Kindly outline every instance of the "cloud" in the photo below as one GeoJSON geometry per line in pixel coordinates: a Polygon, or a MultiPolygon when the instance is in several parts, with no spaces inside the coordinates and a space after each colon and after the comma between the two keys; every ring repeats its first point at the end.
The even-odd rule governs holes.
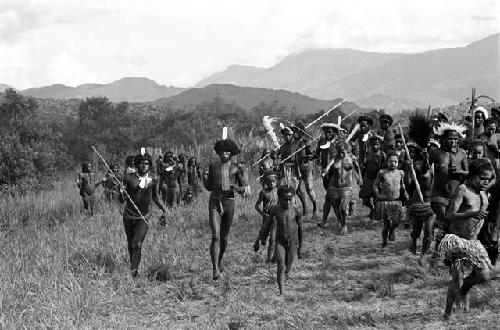
{"type": "Polygon", "coordinates": [[[125,76],[137,76],[148,77],[162,84],[193,85],[200,79],[233,64],[239,64],[266,67],[272,66],[285,56],[310,48],[352,48],[370,51],[393,52],[415,52],[438,48],[462,46],[500,31],[499,4],[493,0],[476,0],[473,5],[467,0],[360,0],[342,1],[320,0],[311,1],[261,0],[246,1],[220,0],[203,1],[198,0],[0,0],[0,79],[18,88],[24,88],[55,83],[76,84],[99,81],[109,82],[125,76]]]}
{"type": "Polygon", "coordinates": [[[93,0],[84,1],[79,0],[3,0],[0,3],[0,40],[12,43],[18,41],[24,34],[40,27],[48,26],[54,24],[72,24],[87,21],[92,18],[110,13],[111,9],[104,4],[107,2],[101,2],[93,0]]]}
{"type": "Polygon", "coordinates": [[[53,58],[47,69],[47,79],[53,82],[73,86],[90,82],[95,83],[100,81],[97,74],[85,67],[67,52],[61,52],[53,58]]]}

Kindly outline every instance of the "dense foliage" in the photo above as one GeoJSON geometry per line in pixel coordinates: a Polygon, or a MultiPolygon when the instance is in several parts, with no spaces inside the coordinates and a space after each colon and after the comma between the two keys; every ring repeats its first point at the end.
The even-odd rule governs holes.
{"type": "MultiPolygon", "coordinates": [[[[13,90],[8,90],[0,96],[1,131],[0,154],[0,184],[7,186],[27,182],[31,184],[40,183],[45,178],[50,178],[58,171],[74,168],[83,160],[93,160],[98,163],[91,146],[95,146],[109,162],[118,161],[122,162],[125,155],[135,152],[142,146],[165,150],[183,151],[197,155],[203,158],[212,155],[212,143],[220,137],[223,126],[229,126],[231,137],[237,140],[243,147],[242,161],[252,161],[266,141],[266,132],[262,124],[262,116],[267,115],[277,117],[285,124],[297,121],[309,123],[323,114],[324,110],[306,115],[297,115],[294,110],[272,103],[268,104],[262,103],[250,109],[244,109],[219,97],[210,102],[202,102],[189,111],[178,109],[158,109],[148,103],[114,103],[103,97],[95,97],[82,100],[51,100],[26,97],[13,90]]],[[[311,129],[311,135],[319,136],[319,123],[327,121],[337,121],[338,115],[344,115],[340,108],[327,115],[311,129]]],[[[359,112],[342,123],[347,127],[352,126],[359,112]]],[[[368,114],[375,118],[379,113],[374,111],[368,114]]]]}

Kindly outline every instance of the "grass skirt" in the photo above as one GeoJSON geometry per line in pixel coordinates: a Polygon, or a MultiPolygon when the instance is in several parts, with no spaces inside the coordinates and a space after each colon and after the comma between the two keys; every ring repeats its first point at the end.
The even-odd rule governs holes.
{"type": "Polygon", "coordinates": [[[446,266],[450,266],[457,262],[459,262],[463,270],[465,276],[467,276],[475,270],[492,270],[492,265],[488,256],[487,252],[479,240],[469,240],[461,238],[453,234],[446,234],[439,246],[439,252],[446,266]]]}
{"type": "Polygon", "coordinates": [[[377,201],[374,211],[374,220],[388,220],[393,224],[397,224],[401,222],[405,217],[405,216],[401,201],[377,201]]]}

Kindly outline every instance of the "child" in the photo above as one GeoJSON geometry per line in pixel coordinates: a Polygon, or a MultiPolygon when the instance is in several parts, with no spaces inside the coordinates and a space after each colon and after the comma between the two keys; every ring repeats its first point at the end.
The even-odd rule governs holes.
{"type": "Polygon", "coordinates": [[[229,139],[224,139],[216,142],[214,146],[214,150],[219,156],[220,161],[211,163],[209,166],[208,173],[203,173],[203,180],[206,189],[211,192],[209,202],[209,221],[212,232],[212,236],[210,248],[210,253],[213,269],[213,280],[218,280],[220,277],[220,272],[224,272],[223,263],[223,257],[228,244],[228,238],[235,210],[235,193],[244,194],[247,186],[243,167],[230,163],[231,158],[241,153],[238,145],[233,141],[229,139]]]}
{"type": "Polygon", "coordinates": [[[398,154],[394,151],[387,154],[387,167],[379,171],[373,185],[373,189],[377,200],[374,213],[374,220],[384,220],[384,226],[382,232],[382,247],[386,247],[388,239],[394,242],[395,238],[395,230],[401,220],[404,216],[402,205],[401,197],[406,201],[408,196],[404,184],[404,172],[398,169],[398,154]]]}
{"type": "Polygon", "coordinates": [[[262,189],[265,189],[266,183],[265,185],[264,173],[268,170],[274,170],[274,161],[271,157],[271,153],[269,149],[265,148],[264,148],[262,152],[261,158],[263,158],[263,159],[259,164],[259,170],[260,182],[262,186],[262,189]]]}
{"type": "Polygon", "coordinates": [[[323,210],[323,219],[322,223],[317,225],[323,228],[325,227],[330,209],[332,206],[341,226],[341,230],[340,234],[343,235],[347,233],[346,219],[348,215],[348,209],[353,193],[353,174],[355,175],[359,184],[361,183],[360,176],[360,170],[358,165],[356,159],[349,155],[347,151],[348,145],[344,142],[340,142],[336,144],[336,154],[333,163],[326,174],[328,185],[327,194],[328,198],[325,198],[325,206],[323,210]]]}
{"type": "Polygon", "coordinates": [[[371,153],[368,154],[363,177],[363,184],[360,189],[359,196],[363,200],[363,205],[367,206],[370,210],[370,218],[373,218],[373,212],[374,206],[372,200],[375,196],[373,190],[373,183],[378,173],[381,169],[385,167],[386,158],[386,154],[381,149],[381,141],[378,136],[374,136],[369,139],[371,153]]]}
{"type": "MultiPolygon", "coordinates": [[[[270,211],[272,207],[276,205],[278,201],[277,190],[277,174],[271,170],[267,170],[263,175],[265,187],[259,194],[258,200],[255,205],[255,208],[262,217],[262,225],[264,224],[269,216],[270,211]],[[261,203],[263,207],[261,209],[261,203]]],[[[268,251],[267,252],[266,263],[272,261],[274,252],[275,232],[275,228],[273,226],[270,230],[268,251]]],[[[256,253],[259,249],[259,246],[261,238],[261,232],[259,232],[259,235],[254,245],[254,250],[256,253]]]]}
{"type": "Polygon", "coordinates": [[[473,162],[479,159],[483,159],[489,162],[494,170],[491,182],[487,185],[486,191],[490,191],[488,190],[495,184],[496,180],[496,173],[495,167],[491,161],[491,159],[486,158],[486,153],[485,155],[486,148],[485,144],[483,141],[479,140],[473,140],[470,145],[470,149],[469,150],[470,158],[466,160],[469,165],[473,162]]]}
{"type": "Polygon", "coordinates": [[[103,183],[101,182],[103,181],[95,182],[94,172],[93,174],[92,170],[92,166],[90,162],[83,162],[82,165],[82,172],[78,176],[76,183],[78,187],[83,201],[84,207],[84,211],[88,212],[90,216],[93,216],[93,213],[95,205],[95,191],[98,186],[103,183]]]}
{"type": "Polygon", "coordinates": [[[295,188],[287,186],[281,186],[278,190],[279,203],[270,210],[270,215],[267,219],[263,227],[261,239],[262,246],[266,244],[266,238],[268,237],[271,226],[276,221],[275,225],[276,231],[276,245],[275,250],[277,262],[277,279],[280,295],[283,295],[283,290],[285,277],[287,278],[292,266],[294,253],[298,239],[298,247],[297,251],[300,256],[302,245],[302,225],[300,212],[293,202],[295,192],[295,188]]]}
{"type": "Polygon", "coordinates": [[[469,293],[472,286],[489,280],[493,269],[487,253],[484,247],[477,239],[478,234],[487,216],[488,201],[485,189],[492,177],[493,169],[488,161],[476,160],[470,164],[468,177],[465,184],[460,184],[453,195],[450,205],[446,212],[446,218],[449,222],[447,233],[442,240],[439,246],[439,252],[444,261],[445,265],[449,266],[452,279],[448,288],[444,318],[448,319],[452,314],[453,305],[456,299],[458,307],[467,310],[469,302],[469,293]]]}
{"type": "Polygon", "coordinates": [[[420,258],[419,262],[422,263],[425,255],[429,249],[430,245],[433,240],[433,234],[435,219],[436,217],[430,205],[431,191],[434,175],[433,168],[430,166],[428,153],[425,148],[423,149],[416,145],[412,147],[408,146],[411,160],[407,160],[408,164],[413,165],[422,195],[423,199],[423,203],[420,202],[416,189],[416,185],[412,177],[409,174],[407,179],[408,185],[408,191],[412,192],[409,203],[408,210],[408,217],[412,226],[410,251],[415,255],[417,252],[417,241],[423,229],[424,234],[422,244],[420,258]]]}

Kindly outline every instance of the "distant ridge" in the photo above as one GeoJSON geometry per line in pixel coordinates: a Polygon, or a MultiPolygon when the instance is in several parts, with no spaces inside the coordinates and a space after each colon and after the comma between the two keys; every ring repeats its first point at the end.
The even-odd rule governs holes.
{"type": "Polygon", "coordinates": [[[24,94],[39,98],[65,99],[82,98],[97,96],[107,96],[111,101],[118,102],[122,101],[133,102],[146,102],[174,95],[184,90],[183,88],[171,87],[163,86],[148,78],[142,78],[126,77],[108,84],[85,84],[75,87],[71,87],[59,84],[37,88],[32,88],[21,91],[24,94]]]}
{"type": "Polygon", "coordinates": [[[307,50],[301,53],[288,56],[275,66],[268,68],[245,67],[233,65],[223,71],[201,80],[197,85],[230,83],[243,86],[271,88],[280,88],[301,93],[319,99],[328,99],[334,97],[350,96],[353,101],[368,107],[385,108],[390,111],[397,111],[418,106],[454,104],[464,100],[469,94],[472,87],[496,99],[500,99],[500,80],[499,33],[462,47],[442,49],[413,54],[387,54],[344,49],[307,50]]]}
{"type": "MultiPolygon", "coordinates": [[[[232,103],[244,109],[248,110],[260,104],[272,105],[278,108],[282,106],[293,112],[294,111],[298,114],[305,114],[312,113],[323,110],[327,110],[336,104],[342,99],[326,100],[319,100],[304,95],[283,90],[236,86],[228,84],[214,84],[201,88],[192,88],[173,96],[152,102],[155,106],[173,109],[191,110],[198,105],[204,102],[212,102],[217,97],[221,98],[227,103],[232,103]]],[[[346,111],[351,111],[355,109],[361,109],[355,104],[350,102],[346,102],[342,105],[342,109],[346,111]]]]}

